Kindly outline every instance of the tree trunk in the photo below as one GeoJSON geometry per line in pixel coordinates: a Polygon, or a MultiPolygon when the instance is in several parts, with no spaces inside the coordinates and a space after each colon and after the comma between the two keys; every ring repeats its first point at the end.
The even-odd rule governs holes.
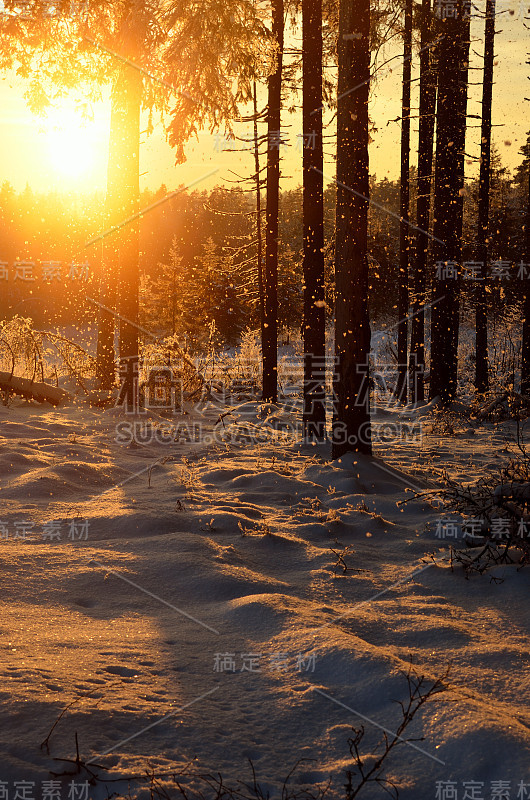
{"type": "Polygon", "coordinates": [[[486,284],[488,273],[488,229],[490,202],[491,121],[494,58],[495,20],[495,0],[487,0],[486,9],[482,110],[481,139],[481,154],[479,183],[477,253],[480,266],[476,291],[476,363],[475,386],[478,393],[485,393],[488,388],[488,346],[487,323],[486,284]]]}
{"type": "Polygon", "coordinates": [[[253,122],[253,140],[255,171],[256,197],[256,225],[257,247],[257,267],[258,289],[259,316],[260,322],[261,341],[263,347],[264,329],[264,292],[262,250],[261,203],[260,155],[259,150],[258,121],[257,90],[256,80],[253,83],[253,109],[254,113],[253,122]]]}
{"type": "Polygon", "coordinates": [[[368,154],[368,101],[370,74],[370,0],[340,0],[339,16],[338,61],[337,150],[337,191],[335,277],[336,289],[334,411],[332,453],[334,460],[349,450],[371,454],[371,443],[368,374],[370,346],[370,328],[368,310],[368,275],[367,240],[369,189],[368,154]]]}
{"type": "Polygon", "coordinates": [[[304,439],[322,441],[326,439],[325,352],[324,254],[323,185],[322,98],[322,0],[304,0],[302,6],[303,28],[303,247],[304,303],[303,335],[304,343],[304,411],[303,415],[304,439]]]}
{"type": "MultiPolygon", "coordinates": [[[[105,204],[108,227],[117,229],[106,235],[103,241],[102,276],[100,290],[101,304],[118,312],[114,315],[101,309],[98,334],[97,363],[99,382],[102,388],[112,388],[115,380],[114,330],[116,321],[121,315],[119,350],[121,359],[132,361],[138,358],[138,327],[139,257],[138,221],[126,222],[138,211],[139,197],[139,156],[140,116],[143,82],[141,71],[129,65],[122,65],[114,85],[111,97],[111,115],[106,199],[105,204]]],[[[135,60],[144,43],[142,37],[141,8],[126,3],[115,46],[129,59],[135,60]]],[[[127,397],[131,400],[131,386],[127,397]]]]}
{"type": "MultiPolygon", "coordinates": [[[[98,315],[98,331],[96,361],[96,374],[98,387],[108,391],[114,386],[115,380],[114,330],[115,324],[115,317],[109,311],[99,308],[98,315]]],[[[112,261],[111,250],[107,247],[101,260],[101,270],[99,284],[99,303],[107,309],[114,307],[116,300],[116,291],[117,285],[116,276],[112,268],[112,261]]]]}
{"type": "Polygon", "coordinates": [[[464,157],[467,103],[467,85],[469,42],[469,12],[466,0],[458,0],[456,11],[451,5],[454,14],[440,20],[441,39],[438,52],[439,73],[436,142],[436,163],[434,213],[434,259],[436,271],[434,281],[431,334],[431,371],[430,398],[439,396],[444,404],[451,402],[457,391],[457,368],[459,317],[459,267],[461,256],[464,190],[464,157]]]}
{"type": "MultiPolygon", "coordinates": [[[[120,254],[119,277],[120,349],[120,359],[138,359],[138,318],[139,296],[139,219],[124,225],[120,254]]],[[[138,70],[128,69],[125,91],[126,106],[125,135],[122,145],[126,156],[124,160],[121,178],[121,190],[123,194],[123,212],[126,219],[138,213],[139,209],[139,159],[140,137],[140,119],[142,92],[142,77],[138,70]]]]}
{"type": "Polygon", "coordinates": [[[413,403],[424,401],[425,343],[425,298],[427,263],[429,243],[431,188],[431,180],[433,161],[434,127],[436,98],[436,75],[433,65],[435,59],[430,46],[433,38],[432,33],[431,4],[430,0],[422,0],[421,15],[420,71],[417,202],[416,210],[417,226],[415,238],[410,356],[410,377],[411,399],[413,403]]]}
{"type": "MultiPolygon", "coordinates": [[[[117,305],[118,291],[119,234],[115,232],[106,235],[101,244],[101,273],[99,291],[99,298],[101,305],[98,322],[97,365],[97,374],[99,386],[103,389],[111,389],[114,385],[116,377],[116,360],[114,350],[114,333],[118,317],[107,309],[115,310],[117,305]]],[[[123,166],[123,157],[121,143],[124,136],[124,118],[120,96],[124,92],[122,71],[112,91],[111,98],[109,144],[109,153],[107,169],[107,190],[105,198],[105,216],[107,231],[120,223],[120,205],[117,194],[119,185],[119,179],[123,166]]]]}
{"type": "MultiPolygon", "coordinates": [[[[106,198],[105,199],[105,216],[107,229],[111,230],[122,222],[126,214],[121,188],[121,181],[127,156],[124,150],[124,142],[127,138],[126,110],[127,104],[125,99],[127,82],[125,73],[126,67],[122,69],[111,92],[111,106],[106,198]]],[[[100,303],[107,309],[117,310],[122,231],[118,230],[106,235],[102,242],[102,257],[100,289],[100,303]]],[[[99,314],[97,353],[97,368],[100,388],[109,389],[115,384],[115,368],[114,335],[118,319],[116,315],[101,308],[99,314]]]]}
{"type": "MultiPolygon", "coordinates": [[[[522,345],[521,380],[521,394],[530,395],[530,302],[529,279],[525,277],[524,282],[523,321],[522,345]]],[[[530,159],[529,157],[528,172],[528,194],[525,227],[525,247],[526,265],[530,264],[530,159]]]]}
{"type": "Polygon", "coordinates": [[[400,251],[397,340],[398,362],[396,396],[399,401],[406,402],[408,393],[407,388],[408,317],[409,293],[408,289],[410,244],[409,225],[410,177],[410,107],[411,85],[412,37],[412,0],[406,0],[405,11],[403,72],[402,77],[402,118],[401,141],[400,212],[400,251]]]}
{"type": "Polygon", "coordinates": [[[278,275],[278,231],[281,121],[281,102],[284,26],[284,17],[283,0],[272,0],[272,36],[278,47],[276,70],[268,79],[267,135],[267,173],[265,259],[264,292],[264,318],[262,352],[263,364],[263,400],[270,402],[277,403],[277,349],[278,303],[277,283],[278,275]]]}

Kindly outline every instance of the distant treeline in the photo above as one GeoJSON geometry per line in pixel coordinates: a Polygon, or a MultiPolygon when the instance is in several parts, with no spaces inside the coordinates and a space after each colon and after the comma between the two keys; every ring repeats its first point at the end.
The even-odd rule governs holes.
{"type": "MultiPolygon", "coordinates": [[[[190,344],[206,337],[213,321],[218,335],[229,343],[236,340],[243,327],[259,325],[255,198],[252,193],[219,187],[209,192],[184,192],[155,207],[141,219],[140,263],[142,279],[140,305],[143,324],[158,334],[178,333],[189,338],[190,344]]],[[[77,324],[96,319],[96,308],[87,298],[98,298],[98,281],[104,242],[86,246],[88,242],[106,230],[104,198],[100,193],[88,196],[56,193],[36,194],[28,187],[18,194],[6,181],[0,189],[0,318],[9,318],[16,314],[32,318],[37,326],[77,324]]],[[[491,305],[495,305],[502,293],[504,307],[512,308],[517,302],[517,264],[522,260],[525,202],[523,185],[528,162],[526,158],[512,178],[494,156],[491,195],[490,261],[510,262],[512,278],[491,286],[491,305]]],[[[399,181],[371,180],[370,239],[370,300],[372,317],[390,318],[396,314],[397,272],[399,257],[399,181]]],[[[279,297],[279,324],[286,328],[301,326],[303,293],[302,260],[302,188],[282,192],[280,211],[279,297]]],[[[333,303],[333,245],[335,217],[335,190],[331,185],[325,192],[325,229],[326,297],[330,314],[333,303]]],[[[477,208],[477,181],[469,181],[465,198],[464,259],[472,260],[477,208]]],[[[145,191],[141,199],[141,209],[171,193],[164,185],[157,192],[145,191]]],[[[471,296],[472,284],[463,289],[471,296]]],[[[415,187],[415,175],[411,175],[411,186],[415,187]]]]}

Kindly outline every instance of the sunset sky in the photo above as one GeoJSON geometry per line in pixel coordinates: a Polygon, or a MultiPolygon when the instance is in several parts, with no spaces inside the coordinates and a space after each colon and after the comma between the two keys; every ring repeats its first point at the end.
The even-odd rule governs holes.
{"type": "MultiPolygon", "coordinates": [[[[23,97],[25,82],[10,75],[2,77],[0,84],[2,123],[0,127],[0,182],[7,180],[19,190],[28,184],[35,190],[55,189],[82,192],[105,188],[109,117],[109,101],[93,105],[94,122],[84,123],[73,101],[63,101],[52,118],[38,118],[29,112],[23,97]]],[[[519,150],[530,127],[530,103],[523,101],[530,93],[528,79],[530,68],[526,63],[530,36],[524,25],[525,5],[511,0],[501,0],[497,7],[499,11],[496,46],[497,59],[493,114],[494,140],[505,165],[512,169],[520,162],[519,150]]],[[[217,168],[219,172],[196,185],[206,189],[231,177],[230,169],[248,176],[253,170],[251,155],[226,152],[225,148],[242,145],[226,143],[221,136],[205,132],[186,146],[187,163],[175,167],[173,153],[165,141],[162,127],[159,123],[150,137],[142,136],[141,158],[142,188],[157,189],[163,182],[171,189],[183,183],[188,184],[217,168]]],[[[376,129],[373,134],[370,170],[380,178],[397,179],[399,172],[399,122],[394,121],[400,114],[401,86],[401,59],[395,59],[378,73],[371,95],[371,116],[376,129]]],[[[297,137],[301,132],[300,114],[289,115],[285,112],[286,136],[290,146],[282,147],[283,188],[292,188],[301,182],[301,149],[297,137]]],[[[474,20],[472,24],[471,67],[479,67],[483,44],[483,20],[474,20]]],[[[469,121],[467,153],[477,155],[480,136],[476,119],[469,121]]],[[[480,114],[481,86],[470,86],[469,114],[480,114]]],[[[399,52],[393,45],[380,54],[379,64],[399,52]]],[[[328,149],[326,176],[332,176],[334,171],[332,156],[328,149]]],[[[470,72],[471,81],[481,82],[481,72],[470,72]]],[[[413,86],[413,107],[417,105],[417,81],[413,86]]],[[[247,124],[238,128],[244,136],[251,131],[247,124]]],[[[474,166],[467,164],[468,175],[473,174],[474,166]]],[[[417,120],[413,120],[413,137],[417,129],[417,120]]]]}

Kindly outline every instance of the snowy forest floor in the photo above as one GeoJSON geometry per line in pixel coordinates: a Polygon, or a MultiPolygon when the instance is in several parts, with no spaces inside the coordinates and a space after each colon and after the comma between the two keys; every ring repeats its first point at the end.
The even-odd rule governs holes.
{"type": "MultiPolygon", "coordinates": [[[[402,799],[426,800],[437,797],[437,782],[454,782],[461,798],[472,781],[484,783],[468,797],[491,798],[495,780],[511,782],[511,797],[530,797],[530,681],[528,592],[530,571],[510,565],[467,578],[461,568],[448,565],[449,541],[436,538],[440,509],[417,499],[398,506],[412,488],[433,487],[442,468],[465,483],[500,468],[514,444],[513,423],[460,424],[451,434],[438,435],[427,412],[377,411],[376,425],[389,419],[423,423],[420,440],[376,444],[376,459],[352,456],[329,464],[326,450],[273,438],[257,443],[235,435],[241,422],[259,425],[264,418],[258,403],[242,403],[218,424],[223,408],[195,409],[185,419],[202,424],[202,441],[118,443],[129,420],[120,412],[76,406],[53,410],[17,401],[0,409],[2,656],[0,781],[41,781],[72,767],[53,758],[75,759],[77,734],[81,758],[107,767],[90,797],[106,798],[114,792],[149,797],[145,781],[112,780],[151,770],[220,774],[229,785],[252,781],[250,758],[263,791],[280,798],[282,781],[301,758],[289,785],[311,789],[332,779],[327,797],[344,798],[345,770],[353,768],[348,743],[353,727],[366,727],[361,749],[369,764],[384,728],[395,732],[402,718],[398,702],[408,700],[406,673],[410,666],[433,682],[451,663],[450,689],[422,707],[406,733],[415,743],[401,743],[385,763],[385,777],[399,784],[402,799]],[[41,744],[66,706],[70,706],[49,737],[49,753],[41,744]],[[224,433],[210,444],[203,439],[216,425],[224,433]],[[528,784],[528,794],[516,794],[521,783],[528,784]]],[[[385,796],[381,786],[370,784],[359,795],[368,799],[385,796]]],[[[284,414],[272,408],[274,423],[284,414]]]]}

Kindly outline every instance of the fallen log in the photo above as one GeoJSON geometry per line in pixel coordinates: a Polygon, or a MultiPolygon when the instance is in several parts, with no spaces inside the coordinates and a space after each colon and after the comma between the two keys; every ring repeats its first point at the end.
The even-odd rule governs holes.
{"type": "Polygon", "coordinates": [[[479,409],[476,413],[476,418],[479,420],[484,420],[488,418],[492,413],[495,410],[501,405],[508,399],[508,394],[509,393],[505,392],[500,395],[496,397],[490,402],[479,409]]]}
{"type": "Polygon", "coordinates": [[[9,394],[16,394],[28,399],[32,399],[42,403],[47,402],[54,406],[58,406],[66,403],[72,400],[72,395],[66,390],[41,382],[36,382],[29,379],[12,375],[8,372],[0,371],[0,390],[9,394]]]}

